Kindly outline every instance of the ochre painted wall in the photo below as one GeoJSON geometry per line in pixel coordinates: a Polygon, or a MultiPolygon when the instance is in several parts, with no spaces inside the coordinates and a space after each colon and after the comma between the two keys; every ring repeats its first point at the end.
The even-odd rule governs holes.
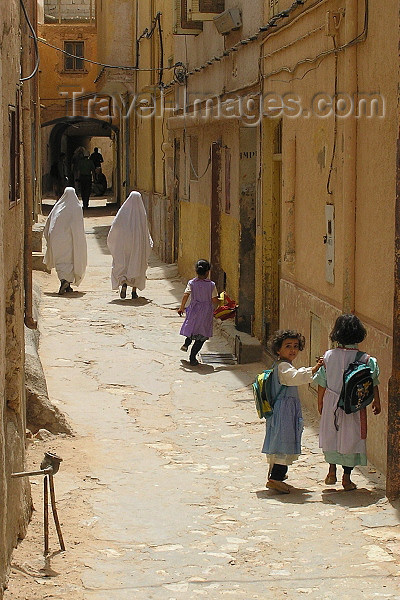
{"type": "MultiPolygon", "coordinates": [[[[98,67],[88,62],[84,62],[84,71],[74,73],[64,70],[65,55],[61,52],[39,42],[40,46],[41,65],[40,70],[40,93],[42,109],[41,120],[44,123],[66,115],[71,116],[73,109],[70,101],[67,105],[66,100],[71,101],[74,93],[89,94],[95,91],[96,87],[94,81],[97,75],[98,67]]],[[[63,50],[65,41],[82,41],[84,45],[84,57],[97,61],[97,38],[95,25],[81,24],[68,25],[52,24],[39,26],[39,36],[52,45],[63,50]]],[[[87,102],[82,105],[76,102],[76,110],[87,116],[87,102]]]]}
{"type": "MultiPolygon", "coordinates": [[[[321,353],[329,347],[329,333],[337,316],[344,311],[353,310],[365,323],[369,335],[361,347],[378,358],[381,370],[382,415],[369,418],[368,450],[370,459],[383,471],[386,463],[387,385],[390,373],[392,340],[395,182],[397,123],[396,112],[397,58],[398,30],[382,27],[382,23],[398,22],[398,4],[391,1],[383,4],[369,3],[369,26],[367,39],[335,55],[331,53],[321,60],[299,64],[303,60],[329,51],[333,48],[332,38],[326,35],[326,12],[341,9],[343,3],[332,0],[309,10],[291,26],[268,38],[263,47],[264,94],[297,94],[303,112],[293,119],[287,113],[282,116],[282,199],[280,217],[274,220],[280,240],[280,327],[296,327],[306,335],[308,349],[299,356],[299,364],[312,364],[311,346],[321,353]],[[353,93],[357,90],[361,95],[379,91],[386,104],[386,117],[355,117],[354,113],[342,118],[324,117],[309,113],[315,94],[335,95],[335,77],[337,91],[353,93]],[[326,275],[327,255],[325,212],[327,205],[332,205],[334,213],[334,279],[328,282],[326,275]],[[287,248],[292,247],[293,253],[288,257],[287,248]]],[[[353,31],[361,34],[364,22],[364,2],[346,0],[346,12],[337,30],[336,45],[345,45],[351,35],[351,14],[358,8],[358,18],[353,31]]],[[[267,208],[271,201],[270,166],[263,169],[263,208],[267,208]]],[[[302,388],[303,399],[315,407],[315,392],[302,388]]]]}

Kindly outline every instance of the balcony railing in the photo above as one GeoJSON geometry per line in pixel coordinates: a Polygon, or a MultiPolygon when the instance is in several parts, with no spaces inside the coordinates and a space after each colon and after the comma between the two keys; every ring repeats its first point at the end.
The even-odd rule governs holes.
{"type": "Polygon", "coordinates": [[[44,10],[45,16],[44,21],[46,24],[75,23],[95,23],[95,4],[96,0],[76,0],[72,5],[71,0],[44,0],[44,10]]]}

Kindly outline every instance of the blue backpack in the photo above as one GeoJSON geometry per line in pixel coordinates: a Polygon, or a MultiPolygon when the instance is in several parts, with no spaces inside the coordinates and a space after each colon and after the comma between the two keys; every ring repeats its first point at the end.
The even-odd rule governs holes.
{"type": "Polygon", "coordinates": [[[374,394],[373,387],[373,381],[370,367],[368,365],[369,355],[359,351],[356,356],[354,361],[348,366],[343,375],[343,385],[338,402],[337,407],[343,409],[346,414],[352,414],[369,405],[373,400],[374,394]]]}
{"type": "Polygon", "coordinates": [[[256,376],[255,380],[252,385],[255,404],[258,415],[260,419],[270,417],[273,413],[274,404],[281,393],[287,386],[281,385],[281,388],[275,398],[272,397],[272,378],[275,366],[275,365],[270,369],[264,370],[263,372],[256,376]]]}

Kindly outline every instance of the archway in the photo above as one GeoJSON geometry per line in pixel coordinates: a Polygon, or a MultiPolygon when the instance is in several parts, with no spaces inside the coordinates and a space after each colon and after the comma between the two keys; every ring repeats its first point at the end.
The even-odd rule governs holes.
{"type": "Polygon", "coordinates": [[[71,184],[74,184],[71,166],[71,162],[74,151],[80,146],[92,152],[94,147],[98,147],[102,153],[104,158],[103,170],[107,180],[107,201],[120,204],[119,191],[119,131],[116,126],[105,121],[92,118],[78,117],[63,117],[43,123],[42,128],[42,191],[44,195],[53,195],[52,180],[50,173],[52,165],[58,161],[61,153],[65,153],[68,172],[71,177],[71,184]]]}

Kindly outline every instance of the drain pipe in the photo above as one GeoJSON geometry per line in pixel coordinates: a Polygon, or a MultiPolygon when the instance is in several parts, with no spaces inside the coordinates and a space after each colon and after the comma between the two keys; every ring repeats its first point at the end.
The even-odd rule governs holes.
{"type": "MultiPolygon", "coordinates": [[[[343,153],[342,199],[343,207],[343,238],[349,242],[344,245],[343,277],[343,291],[342,308],[344,312],[353,312],[355,308],[355,271],[356,239],[357,163],[357,121],[354,115],[350,115],[343,120],[343,140],[344,144],[343,153]]],[[[346,49],[343,58],[343,90],[352,97],[357,98],[357,45],[346,49]]],[[[356,38],[358,29],[358,0],[347,0],[345,12],[345,37],[346,41],[356,38]]]]}
{"type": "Polygon", "coordinates": [[[389,380],[388,393],[388,418],[387,451],[386,494],[387,498],[391,501],[398,499],[400,496],[400,447],[399,443],[400,435],[400,131],[399,129],[397,144],[396,200],[395,221],[395,261],[394,284],[393,329],[392,372],[389,380]]]}
{"type": "Polygon", "coordinates": [[[37,330],[37,323],[33,317],[33,295],[32,272],[32,236],[33,214],[33,189],[32,166],[32,151],[30,97],[31,87],[30,80],[23,83],[22,94],[22,125],[24,145],[24,279],[25,301],[25,310],[24,323],[30,329],[37,330]]]}

